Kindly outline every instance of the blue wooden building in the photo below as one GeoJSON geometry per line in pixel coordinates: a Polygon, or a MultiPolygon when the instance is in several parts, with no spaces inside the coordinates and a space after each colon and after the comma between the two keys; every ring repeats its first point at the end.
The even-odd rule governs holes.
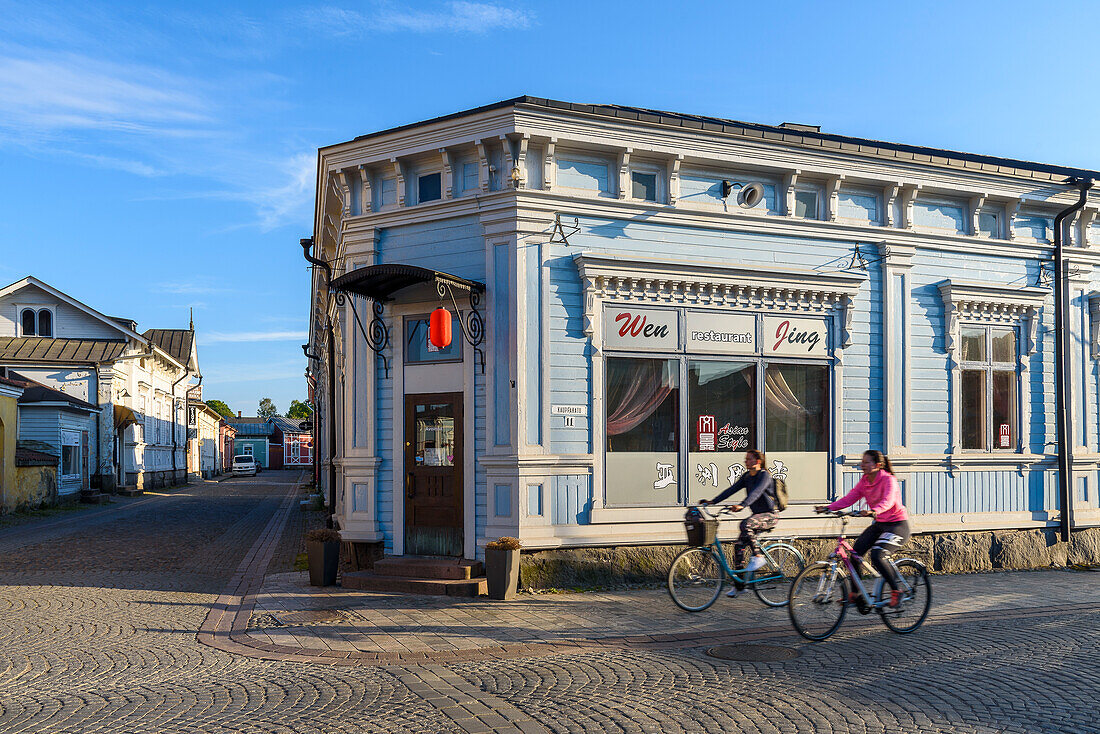
{"type": "MultiPolygon", "coordinates": [[[[1066,176],[1091,172],[830,134],[804,124],[765,125],[607,105],[584,105],[524,97],[358,138],[320,150],[311,256],[325,263],[313,269],[310,353],[316,400],[319,474],[346,540],[383,545],[386,553],[479,557],[486,539],[517,535],[528,549],[682,542],[684,505],[715,494],[740,473],[744,448],[762,447],[772,471],[786,478],[794,502],[784,515],[783,531],[809,535],[822,530],[810,506],[838,496],[857,481],[859,454],[870,446],[890,454],[917,530],[931,532],[1054,527],[1064,517],[1057,489],[1051,265],[1054,217],[1079,198],[1066,176]],[[427,316],[442,304],[454,317],[454,343],[438,351],[427,340],[427,316]]],[[[1069,303],[1074,522],[1080,527],[1100,522],[1100,331],[1098,201],[1092,198],[1065,222],[1069,303]]]]}

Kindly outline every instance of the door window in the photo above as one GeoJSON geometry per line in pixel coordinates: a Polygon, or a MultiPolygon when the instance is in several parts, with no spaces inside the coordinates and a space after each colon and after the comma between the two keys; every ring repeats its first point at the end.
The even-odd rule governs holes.
{"type": "Polygon", "coordinates": [[[454,449],[455,431],[453,411],[451,403],[439,403],[437,404],[420,404],[415,406],[415,448],[414,459],[418,467],[431,466],[454,466],[454,449]]]}

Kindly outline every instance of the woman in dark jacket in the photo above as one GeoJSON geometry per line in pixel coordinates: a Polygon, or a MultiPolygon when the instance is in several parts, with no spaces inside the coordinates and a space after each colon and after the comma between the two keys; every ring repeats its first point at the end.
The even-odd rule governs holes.
{"type": "MultiPolygon", "coordinates": [[[[769,472],[764,468],[765,458],[763,453],[755,449],[750,449],[746,452],[744,463],[746,471],[735,483],[709,502],[704,500],[701,504],[716,504],[742,489],[746,489],[747,495],[743,503],[734,505],[732,510],[739,511],[747,505],[752,514],[740,522],[740,535],[734,547],[734,560],[738,567],[744,565],[744,553],[746,548],[751,549],[752,555],[748,563],[746,576],[765,565],[765,560],[757,540],[758,535],[774,529],[778,521],[774,482],[769,472]]],[[[728,596],[734,597],[744,585],[735,579],[728,596]]]]}

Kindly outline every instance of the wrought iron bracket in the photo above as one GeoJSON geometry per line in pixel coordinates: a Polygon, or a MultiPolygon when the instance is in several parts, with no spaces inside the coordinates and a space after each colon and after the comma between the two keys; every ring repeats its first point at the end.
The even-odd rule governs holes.
{"type": "MultiPolygon", "coordinates": [[[[386,327],[382,317],[384,310],[384,306],[381,300],[371,299],[373,315],[368,328],[365,328],[358,314],[353,298],[351,304],[351,309],[357,325],[367,344],[382,359],[386,379],[390,377],[390,358],[383,352],[389,344],[389,331],[386,327]]],[[[347,301],[345,293],[337,290],[335,297],[337,305],[343,306],[347,301]]]]}
{"type": "Polygon", "coordinates": [[[870,265],[886,261],[889,257],[891,252],[889,247],[884,247],[880,253],[869,258],[865,256],[860,247],[858,242],[853,247],[851,260],[845,270],[851,270],[858,269],[862,271],[867,271],[870,265]]]}
{"type": "Polygon", "coordinates": [[[563,244],[571,247],[568,237],[580,231],[579,222],[579,218],[574,217],[574,221],[573,225],[563,225],[561,219],[561,215],[556,213],[554,225],[549,242],[551,244],[563,244]]]}
{"type": "Polygon", "coordinates": [[[480,370],[483,375],[485,371],[485,361],[484,354],[480,347],[484,339],[484,321],[478,309],[480,302],[480,295],[477,290],[471,289],[468,295],[470,306],[470,310],[464,314],[457,304],[450,284],[442,280],[436,280],[435,285],[441,302],[448,297],[458,317],[459,328],[464,339],[474,351],[474,363],[477,368],[480,359],[480,370]]]}
{"type": "MultiPolygon", "coordinates": [[[[1034,285],[1034,287],[1049,287],[1053,286],[1054,274],[1054,264],[1051,260],[1044,262],[1040,262],[1034,285]]],[[[1070,264],[1067,269],[1069,277],[1080,275],[1080,267],[1075,264],[1070,264]]]]}

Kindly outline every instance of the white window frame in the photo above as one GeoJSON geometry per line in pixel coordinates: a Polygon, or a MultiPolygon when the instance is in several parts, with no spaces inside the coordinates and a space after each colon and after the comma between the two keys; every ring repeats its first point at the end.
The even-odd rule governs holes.
{"type": "Polygon", "coordinates": [[[626,197],[634,201],[642,201],[657,204],[666,204],[668,200],[668,180],[666,169],[662,166],[653,163],[638,161],[640,162],[631,162],[628,168],[627,183],[630,188],[626,197]],[[655,200],[640,199],[633,196],[633,173],[649,175],[655,175],[655,200]]]}
{"type": "Polygon", "coordinates": [[[978,222],[976,222],[976,236],[988,239],[997,239],[1002,240],[1007,238],[1006,227],[1007,218],[1005,207],[983,207],[978,210],[978,222]],[[996,216],[998,228],[993,234],[987,234],[980,229],[980,217],[984,214],[990,214],[996,216]]]}
{"type": "Polygon", "coordinates": [[[1048,298],[1048,289],[1027,287],[1015,288],[981,282],[944,280],[938,284],[945,315],[945,345],[948,353],[949,379],[950,423],[949,452],[957,456],[1024,454],[1031,424],[1030,415],[1031,395],[1028,362],[1036,348],[1039,322],[1039,310],[1048,298]],[[1016,402],[1018,428],[1015,447],[993,451],[962,448],[961,423],[961,376],[963,365],[961,358],[961,328],[971,326],[1017,327],[1016,402]]]}
{"type": "MultiPolygon", "coordinates": [[[[960,451],[969,454],[1018,453],[1022,450],[1021,395],[1020,329],[1018,325],[974,322],[968,321],[960,325],[960,335],[962,330],[981,330],[983,334],[984,348],[986,356],[985,361],[959,361],[960,377],[963,371],[979,371],[985,373],[985,386],[986,424],[983,429],[985,448],[967,448],[962,446],[960,432],[960,451]],[[993,419],[993,376],[995,372],[1012,372],[1015,382],[1015,425],[1016,441],[1014,445],[1004,448],[999,447],[994,436],[993,419]],[[994,362],[992,351],[992,331],[997,330],[1009,330],[1014,331],[1016,352],[1011,363],[994,362]]],[[[962,399],[960,378],[960,403],[962,399]]]]}
{"type": "Polygon", "coordinates": [[[35,337],[40,336],[40,314],[43,310],[49,312],[51,317],[51,335],[45,338],[57,338],[57,328],[56,305],[52,304],[16,304],[16,336],[21,338],[30,336],[35,337]],[[34,313],[35,333],[29,335],[24,333],[23,328],[23,314],[27,309],[34,313]]]}
{"type": "Polygon", "coordinates": [[[83,475],[82,471],[83,463],[81,432],[75,430],[61,429],[61,452],[62,456],[60,457],[61,475],[62,480],[80,479],[83,475]],[[75,447],[77,472],[74,474],[64,474],[64,447],[75,447]]]}
{"type": "MultiPolygon", "coordinates": [[[[824,187],[816,185],[796,184],[794,188],[794,195],[792,202],[796,207],[796,201],[798,193],[813,193],[816,197],[816,201],[815,216],[803,218],[810,222],[810,220],[819,221],[825,219],[824,204],[824,187]]],[[[791,217],[798,217],[792,209],[791,217]]]]}
{"type": "Polygon", "coordinates": [[[445,200],[445,178],[441,168],[430,168],[428,169],[415,171],[412,177],[415,181],[414,186],[414,196],[410,197],[416,206],[422,203],[432,203],[445,200]],[[440,181],[440,197],[423,202],[420,199],[420,180],[424,177],[438,174],[440,181]]]}

